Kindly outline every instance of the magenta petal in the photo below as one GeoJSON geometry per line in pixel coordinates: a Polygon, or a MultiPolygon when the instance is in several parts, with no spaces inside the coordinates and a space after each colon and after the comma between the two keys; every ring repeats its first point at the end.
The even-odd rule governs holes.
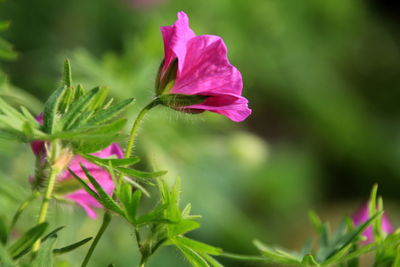
{"type": "MultiPolygon", "coordinates": [[[[360,207],[352,217],[353,221],[356,226],[367,221],[370,218],[369,213],[368,203],[365,203],[360,207]]],[[[382,231],[388,234],[391,234],[394,230],[387,215],[384,213],[382,217],[382,231]]],[[[369,243],[373,242],[374,238],[373,231],[371,226],[369,226],[363,233],[363,235],[368,239],[363,243],[369,243]]]]}
{"type": "Polygon", "coordinates": [[[100,203],[99,203],[83,189],[80,189],[72,193],[65,195],[64,197],[73,201],[80,205],[86,212],[89,217],[94,219],[96,218],[96,214],[93,208],[97,208],[101,207],[100,203]]]}
{"type": "MultiPolygon", "coordinates": [[[[35,141],[31,142],[31,147],[34,154],[37,155],[44,150],[45,146],[43,141],[35,141]]],[[[43,124],[44,113],[43,112],[36,116],[36,120],[40,123],[38,124],[43,124]]]]}
{"type": "Polygon", "coordinates": [[[248,101],[241,96],[243,84],[241,74],[235,67],[231,65],[227,57],[227,49],[225,43],[219,36],[209,35],[196,36],[190,28],[187,15],[183,12],[178,12],[178,19],[174,25],[170,26],[161,27],[162,34],[164,39],[165,59],[163,70],[160,79],[167,70],[174,59],[178,59],[178,69],[176,75],[175,83],[168,93],[173,94],[196,95],[210,96],[203,103],[182,108],[179,110],[196,113],[196,109],[201,112],[206,110],[224,115],[232,120],[237,122],[242,121],[248,117],[251,113],[251,109],[248,108],[248,101]]]}
{"type": "MultiPolygon", "coordinates": [[[[86,169],[88,169],[90,173],[96,180],[107,194],[111,195],[113,193],[115,186],[111,176],[106,170],[92,163],[80,156],[75,156],[69,164],[69,168],[80,177],[87,180],[86,176],[81,167],[80,164],[84,165],[86,169]]],[[[97,217],[93,208],[101,207],[100,203],[99,203],[83,189],[80,189],[67,195],[63,196],[75,202],[84,208],[87,213],[89,217],[93,218],[97,217]]],[[[114,143],[100,151],[92,154],[93,155],[102,158],[109,158],[114,157],[119,158],[123,158],[123,154],[121,149],[118,144],[114,143]]],[[[74,179],[67,170],[65,171],[59,176],[58,180],[74,179]]],[[[91,185],[89,186],[94,189],[91,185]]]]}
{"type": "Polygon", "coordinates": [[[248,102],[246,98],[240,96],[232,95],[219,95],[215,96],[211,96],[202,103],[200,104],[192,105],[185,108],[193,109],[206,110],[213,112],[218,113],[227,117],[236,122],[240,122],[246,119],[251,113],[251,109],[248,108],[248,102]]]}
{"type": "Polygon", "coordinates": [[[183,11],[177,13],[178,19],[173,26],[164,26],[160,27],[162,34],[164,42],[165,61],[164,64],[163,73],[165,72],[174,58],[179,58],[178,65],[178,69],[181,70],[186,54],[186,44],[189,40],[195,36],[194,32],[190,29],[188,16],[183,11]]]}

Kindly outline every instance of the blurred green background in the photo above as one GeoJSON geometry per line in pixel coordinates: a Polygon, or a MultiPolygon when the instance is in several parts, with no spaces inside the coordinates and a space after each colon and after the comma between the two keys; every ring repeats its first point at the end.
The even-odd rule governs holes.
{"type": "MultiPolygon", "coordinates": [[[[254,238],[293,249],[298,248],[312,233],[307,216],[308,209],[316,209],[323,218],[337,222],[341,216],[350,214],[367,198],[372,184],[378,182],[390,217],[395,226],[399,226],[400,150],[400,11],[395,1],[385,0],[314,0],[304,1],[282,0],[211,0],[195,1],[173,0],[75,0],[65,1],[43,0],[8,0],[0,5],[0,19],[12,21],[11,28],[1,35],[13,44],[19,55],[15,61],[0,62],[1,70],[9,76],[0,75],[0,94],[16,97],[34,112],[39,113],[46,98],[59,84],[63,61],[67,56],[72,62],[74,83],[80,82],[87,88],[97,85],[107,86],[113,96],[119,99],[135,96],[137,100],[128,117],[131,122],[137,113],[153,96],[154,79],[163,55],[163,45],[158,26],[174,24],[176,12],[182,10],[189,15],[192,27],[197,34],[215,34],[223,37],[228,47],[230,60],[242,73],[244,80],[244,94],[249,100],[253,113],[244,123],[236,124],[217,114],[186,115],[161,107],[151,113],[143,125],[138,141],[137,154],[148,159],[148,165],[169,169],[168,180],[180,175],[183,185],[183,201],[193,203],[195,213],[203,215],[201,229],[193,233],[193,237],[233,252],[256,253],[251,243],[254,238]]],[[[10,214],[29,191],[28,176],[32,175],[34,159],[29,146],[0,142],[0,173],[3,192],[0,196],[0,215],[10,214]]],[[[113,261],[118,266],[133,266],[138,259],[132,229],[117,219],[96,252],[92,266],[105,266],[113,261]]],[[[51,214],[53,225],[69,225],[62,234],[60,244],[95,234],[100,222],[86,219],[83,210],[58,204],[51,214]]],[[[162,248],[150,262],[148,266],[187,266],[184,260],[175,249],[162,248]]],[[[85,248],[59,259],[70,259],[75,267],[81,261],[85,248]]],[[[21,230],[29,226],[36,211],[32,208],[18,225],[21,230]]],[[[252,264],[237,263],[224,260],[226,266],[257,266],[252,264]]]]}

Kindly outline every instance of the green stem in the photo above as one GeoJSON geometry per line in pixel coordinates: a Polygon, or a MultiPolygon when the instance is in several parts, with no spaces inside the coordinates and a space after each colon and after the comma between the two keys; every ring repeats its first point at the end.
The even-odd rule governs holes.
{"type": "MultiPolygon", "coordinates": [[[[57,176],[58,176],[59,171],[58,169],[51,166],[50,173],[47,185],[40,209],[38,218],[37,223],[38,224],[45,222],[47,215],[50,200],[51,200],[52,195],[57,176]]],[[[40,245],[40,240],[37,240],[34,244],[32,250],[34,252],[35,252],[39,249],[40,245]]]]}
{"type": "Polygon", "coordinates": [[[94,250],[96,247],[100,239],[104,233],[111,221],[111,215],[106,211],[104,214],[102,224],[100,228],[87,253],[82,263],[81,267],[83,267],[87,266],[88,263],[92,254],[93,254],[94,250]]]}
{"type": "Polygon", "coordinates": [[[142,121],[146,113],[154,107],[160,104],[159,99],[157,98],[150,103],[141,110],[136,119],[132,127],[129,138],[127,146],[125,152],[125,158],[130,158],[134,144],[136,134],[141,121],[142,121]]]}
{"type": "MultiPolygon", "coordinates": [[[[156,98],[141,110],[138,115],[133,124],[129,137],[127,145],[125,152],[125,158],[130,158],[134,145],[136,135],[140,124],[147,112],[159,104],[160,104],[160,102],[158,98],[156,98]]],[[[134,225],[133,225],[138,246],[139,250],[141,250],[141,241],[140,234],[136,226],[134,225]]],[[[139,266],[140,267],[144,267],[146,262],[147,258],[142,256],[139,266]]],[[[118,188],[120,188],[122,181],[122,174],[120,174],[118,180],[118,188]]]]}

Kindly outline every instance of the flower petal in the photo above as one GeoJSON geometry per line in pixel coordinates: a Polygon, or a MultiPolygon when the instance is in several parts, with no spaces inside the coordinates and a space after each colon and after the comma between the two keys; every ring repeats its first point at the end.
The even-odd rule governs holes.
{"type": "Polygon", "coordinates": [[[181,70],[182,69],[186,54],[186,48],[187,42],[192,38],[196,36],[189,26],[189,21],[188,17],[185,12],[182,11],[177,13],[178,20],[176,21],[174,25],[168,26],[164,26],[160,27],[162,34],[164,42],[164,47],[165,59],[162,74],[163,75],[168,68],[173,59],[178,58],[178,69],[181,70]]]}
{"type": "Polygon", "coordinates": [[[196,109],[201,110],[206,110],[220,114],[225,116],[229,118],[233,121],[238,122],[245,120],[251,113],[251,109],[248,108],[248,100],[243,97],[235,95],[231,95],[225,94],[227,95],[221,95],[211,96],[202,103],[185,107],[185,109],[196,110],[196,109]]]}

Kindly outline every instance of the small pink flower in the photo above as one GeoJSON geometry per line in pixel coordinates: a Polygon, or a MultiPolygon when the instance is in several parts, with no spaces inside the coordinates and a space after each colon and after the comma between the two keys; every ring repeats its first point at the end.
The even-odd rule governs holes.
{"type": "MultiPolygon", "coordinates": [[[[76,155],[75,154],[67,166],[80,177],[86,179],[86,176],[79,164],[83,164],[86,168],[101,186],[107,194],[111,195],[115,187],[115,186],[110,174],[104,169],[92,163],[80,156],[76,155]]],[[[82,207],[90,218],[96,218],[96,214],[93,208],[99,208],[103,206],[82,188],[81,188],[69,193],[63,195],[63,198],[71,200],[75,202],[82,207]]],[[[91,155],[101,158],[109,158],[114,157],[119,158],[123,158],[123,153],[119,145],[114,143],[100,151],[92,154],[91,155]]],[[[32,150],[36,156],[40,156],[43,160],[45,156],[45,143],[42,141],[35,141],[31,143],[32,150]]],[[[70,179],[74,179],[67,169],[59,175],[57,182],[62,182],[70,179]]],[[[43,113],[36,117],[36,118],[41,125],[43,122],[43,113]]],[[[91,185],[89,186],[94,190],[95,190],[91,185]]]]}
{"type": "MultiPolygon", "coordinates": [[[[356,211],[352,217],[354,225],[358,225],[365,222],[370,218],[369,213],[368,203],[365,203],[356,211]]],[[[388,218],[385,213],[382,216],[382,231],[386,233],[387,234],[391,234],[394,230],[388,218]]],[[[373,242],[374,238],[373,230],[371,225],[366,228],[366,229],[363,233],[363,235],[368,239],[363,242],[365,243],[369,243],[373,242]]]]}
{"type": "Polygon", "coordinates": [[[241,73],[235,67],[231,65],[227,57],[227,49],[225,43],[219,36],[207,35],[196,36],[189,26],[189,20],[187,16],[184,12],[178,12],[178,19],[174,25],[161,27],[164,43],[164,50],[165,56],[163,64],[161,68],[159,77],[160,81],[167,80],[164,85],[173,80],[174,80],[173,88],[158,88],[160,94],[172,94],[195,95],[207,96],[206,100],[202,103],[179,108],[180,110],[190,112],[202,112],[206,110],[224,115],[232,120],[237,122],[242,121],[250,115],[251,111],[248,107],[248,103],[247,99],[241,96],[243,86],[241,73]],[[171,70],[174,71],[172,79],[168,74],[171,70]]]}
{"type": "MultiPolygon", "coordinates": [[[[74,156],[70,163],[68,167],[77,175],[82,178],[87,178],[80,165],[83,164],[90,173],[96,180],[104,190],[107,194],[111,195],[113,193],[115,186],[110,174],[104,169],[92,163],[85,159],[80,156],[74,156]]],[[[82,188],[70,193],[63,196],[64,198],[69,199],[75,202],[84,208],[88,216],[92,218],[96,218],[96,214],[93,208],[99,208],[103,206],[82,188]]],[[[118,158],[123,158],[123,153],[121,149],[118,144],[114,143],[109,146],[105,148],[98,152],[91,154],[92,155],[101,158],[109,158],[115,156],[118,158]]],[[[68,179],[74,179],[68,171],[67,169],[58,177],[58,181],[64,181],[68,179]]],[[[94,189],[91,185],[92,189],[94,189]]]]}

